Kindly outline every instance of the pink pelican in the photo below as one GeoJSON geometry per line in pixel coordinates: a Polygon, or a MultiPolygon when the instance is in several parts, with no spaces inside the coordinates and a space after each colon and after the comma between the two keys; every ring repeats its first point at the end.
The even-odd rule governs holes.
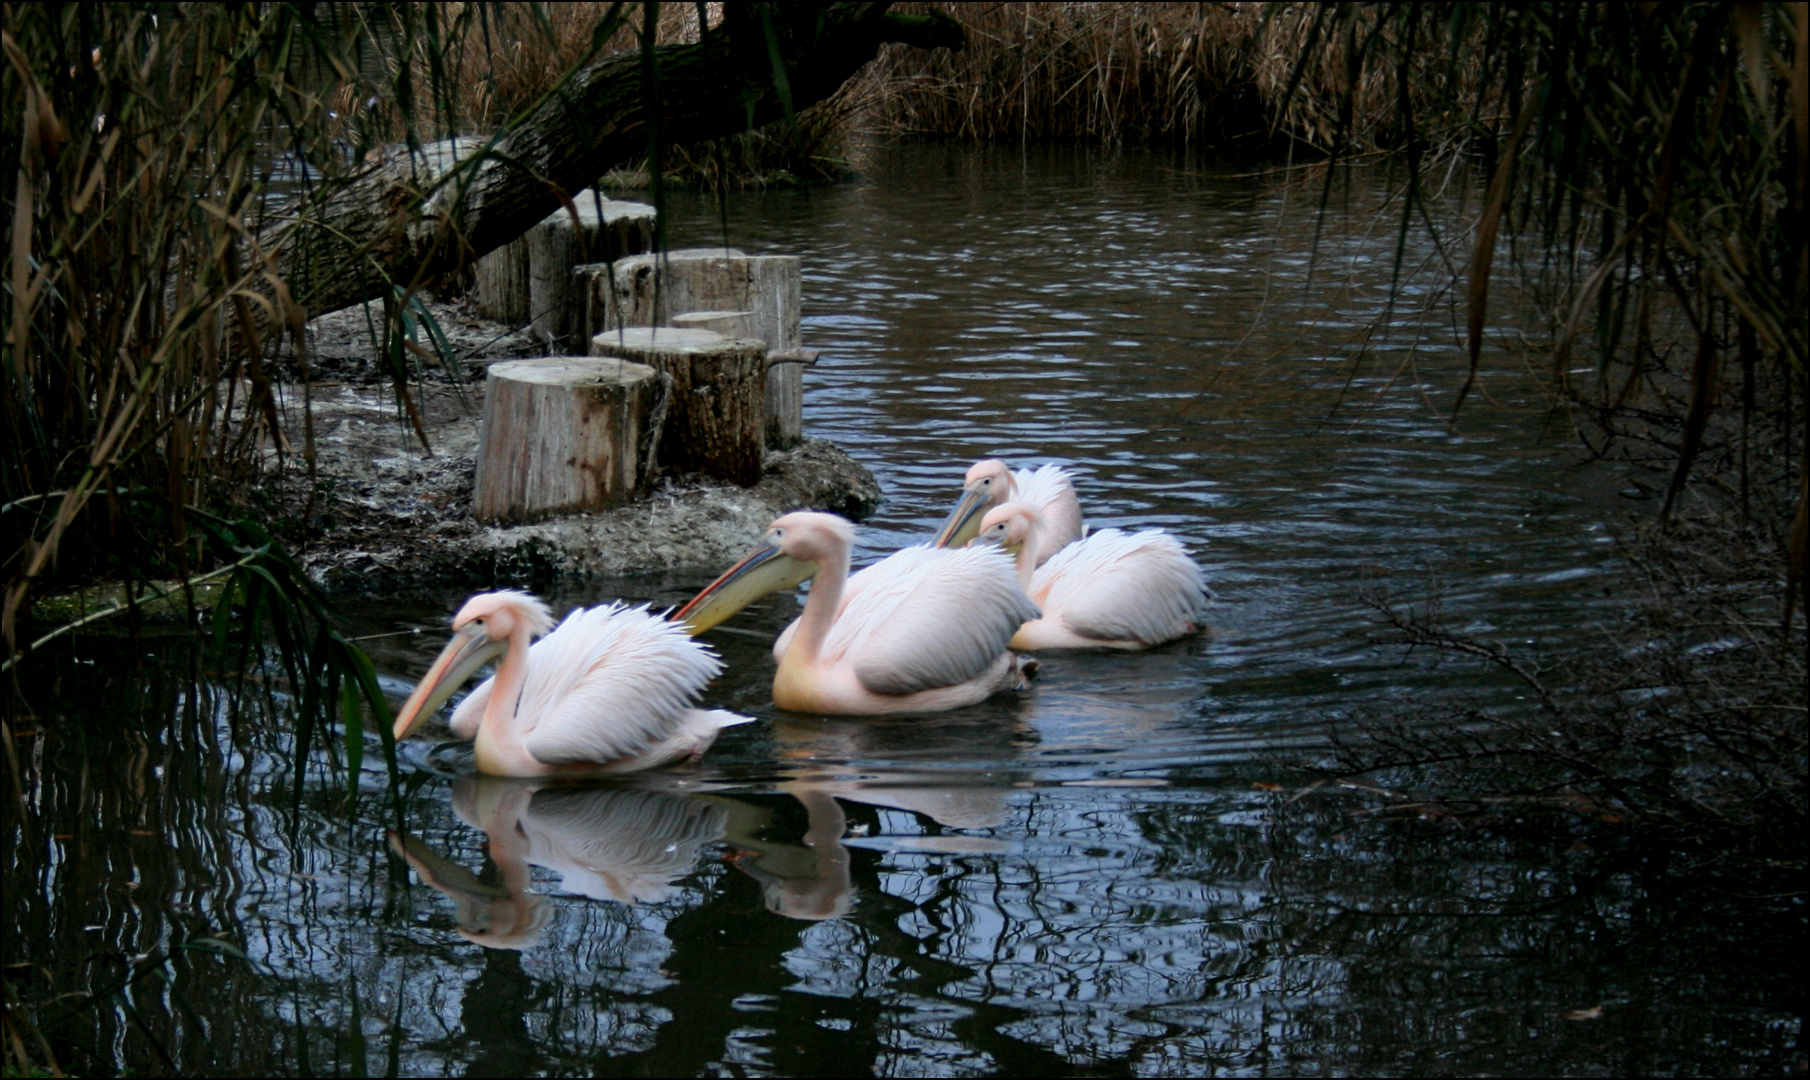
{"type": "Polygon", "coordinates": [[[1114,529],[1099,530],[1078,543],[1068,544],[1039,566],[1039,555],[1049,546],[1048,530],[1037,508],[1013,501],[987,512],[978,537],[1015,552],[1017,571],[1025,591],[1042,610],[1041,618],[1026,622],[1010,639],[1014,649],[1087,648],[1144,649],[1198,632],[1209,595],[1200,570],[1175,538],[1156,528],[1133,534],[1114,529]]]}
{"type": "Polygon", "coordinates": [[[1001,460],[991,459],[976,462],[966,473],[962,497],[937,533],[932,546],[963,546],[979,532],[981,513],[1011,501],[1029,504],[1042,516],[1044,541],[1037,565],[1041,565],[1061,549],[1086,535],[1081,507],[1069,472],[1055,465],[1045,465],[1035,470],[1023,469],[1014,474],[1001,460]]]}
{"type": "Polygon", "coordinates": [[[1038,613],[1021,589],[1009,560],[993,549],[906,548],[869,569],[864,590],[843,604],[853,540],[853,525],[829,513],[795,512],[774,520],[762,544],[672,616],[699,633],[723,621],[755,599],[814,578],[796,634],[779,660],[773,687],[774,703],[787,710],[845,715],[945,710],[971,704],[1019,684],[1017,664],[1006,645],[1018,626],[1038,613]]]}
{"type": "Polygon", "coordinates": [[[726,711],[693,709],[690,704],[722,667],[719,661],[681,627],[641,609],[618,604],[575,610],[554,630],[547,605],[524,592],[500,591],[472,596],[453,619],[453,637],[397,715],[393,734],[400,742],[483,665],[502,655],[496,675],[478,688],[454,712],[450,724],[455,735],[475,740],[476,768],[487,774],[526,777],[574,773],[592,774],[635,771],[700,757],[723,728],[750,720],[726,711]]]}
{"type": "MultiPolygon", "coordinates": [[[[1016,475],[1000,460],[992,459],[976,462],[966,473],[963,497],[931,541],[933,547],[962,547],[977,533],[981,511],[1015,498],[1038,507],[1053,535],[1059,542],[1044,551],[1041,558],[1047,560],[1057,548],[1082,537],[1085,531],[1079,500],[1068,471],[1055,465],[1019,470],[1016,475]]],[[[843,592],[842,604],[845,608],[867,587],[874,565],[851,574],[843,592]]],[[[783,657],[799,627],[796,619],[783,630],[771,648],[776,663],[783,657]]]]}

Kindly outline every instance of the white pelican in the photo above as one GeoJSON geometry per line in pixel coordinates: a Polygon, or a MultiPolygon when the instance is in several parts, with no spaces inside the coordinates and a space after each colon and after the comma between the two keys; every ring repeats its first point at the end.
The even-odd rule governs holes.
{"type": "Polygon", "coordinates": [[[965,476],[963,495],[938,532],[932,546],[962,547],[979,532],[982,513],[1013,501],[1031,505],[1041,515],[1045,539],[1036,565],[1041,565],[1061,549],[1083,537],[1086,532],[1078,496],[1068,471],[1049,464],[1035,470],[1021,469],[1015,475],[1001,460],[989,459],[974,463],[965,476]]]}
{"type": "Polygon", "coordinates": [[[397,716],[393,733],[400,742],[478,669],[501,654],[497,674],[471,694],[450,719],[454,734],[475,740],[476,765],[480,772],[511,777],[635,771],[702,756],[723,728],[750,720],[726,711],[693,709],[690,704],[722,667],[719,661],[681,627],[641,609],[617,604],[573,611],[555,630],[546,604],[524,592],[502,591],[472,596],[453,619],[454,635],[397,716]],[[531,650],[529,639],[545,635],[531,650]]]}
{"type": "MultiPolygon", "coordinates": [[[[982,510],[1014,499],[1038,506],[1052,535],[1061,542],[1045,550],[1040,558],[1047,560],[1056,548],[1081,538],[1085,531],[1080,504],[1068,471],[1049,464],[1035,470],[1022,469],[1015,476],[1002,461],[991,459],[975,463],[966,474],[962,499],[932,539],[931,547],[962,547],[977,533],[982,510]]],[[[844,608],[867,587],[874,565],[851,574],[841,598],[844,608]]],[[[796,618],[781,633],[771,648],[776,663],[782,658],[799,626],[796,618]]]]}
{"type": "Polygon", "coordinates": [[[1020,582],[1042,611],[1042,617],[1025,623],[1010,640],[1012,649],[1087,648],[1144,649],[1197,632],[1210,595],[1201,572],[1176,539],[1157,528],[1133,534],[1106,528],[1062,549],[1039,567],[1038,555],[1051,542],[1038,510],[1024,503],[1011,502],[987,512],[978,537],[1015,551],[1020,582]]]}
{"type": "Polygon", "coordinates": [[[933,711],[969,705],[1019,683],[1017,665],[1006,644],[1018,626],[1038,613],[1020,587],[1010,561],[995,549],[907,548],[870,568],[863,592],[843,604],[854,532],[851,523],[828,513],[796,512],[774,520],[763,543],[671,617],[702,633],[758,598],[815,577],[791,645],[779,660],[772,693],[775,704],[788,710],[846,715],[933,711]]]}

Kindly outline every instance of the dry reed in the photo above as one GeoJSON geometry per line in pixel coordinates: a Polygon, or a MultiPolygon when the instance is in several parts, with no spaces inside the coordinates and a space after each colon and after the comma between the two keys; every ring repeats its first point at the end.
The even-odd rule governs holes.
{"type": "MultiPolygon", "coordinates": [[[[963,51],[925,53],[891,47],[861,78],[882,88],[863,122],[878,134],[990,141],[1080,140],[1110,145],[1167,144],[1209,149],[1272,149],[1292,138],[1319,152],[1388,146],[1396,136],[1389,127],[1396,90],[1394,73],[1373,66],[1354,69],[1349,58],[1374,49],[1399,30],[1368,10],[1330,30],[1314,5],[1041,2],[1014,4],[914,4],[904,8],[940,8],[962,23],[969,39],[963,51]]],[[[1426,125],[1440,96],[1433,89],[1451,79],[1475,78],[1475,69],[1410,44],[1413,98],[1426,125]]],[[[1427,126],[1450,129],[1471,119],[1446,117],[1427,126]]]]}

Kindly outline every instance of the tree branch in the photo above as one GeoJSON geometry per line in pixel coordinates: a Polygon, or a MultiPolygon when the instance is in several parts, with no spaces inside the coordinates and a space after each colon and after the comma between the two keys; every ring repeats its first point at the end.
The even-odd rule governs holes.
{"type": "MultiPolygon", "coordinates": [[[[629,50],[602,57],[573,75],[514,128],[486,139],[466,137],[407,150],[317,197],[260,233],[258,243],[307,315],[317,315],[382,295],[389,286],[419,287],[514,239],[561,205],[561,194],[589,189],[608,168],[639,159],[647,151],[648,96],[641,53],[629,50]]],[[[659,77],[656,123],[669,141],[689,142],[733,135],[773,121],[830,96],[874,56],[882,44],[894,41],[925,47],[960,47],[960,25],[943,13],[915,16],[892,14],[887,3],[778,3],[725,5],[725,21],[698,44],[661,46],[655,50],[659,77]]]]}

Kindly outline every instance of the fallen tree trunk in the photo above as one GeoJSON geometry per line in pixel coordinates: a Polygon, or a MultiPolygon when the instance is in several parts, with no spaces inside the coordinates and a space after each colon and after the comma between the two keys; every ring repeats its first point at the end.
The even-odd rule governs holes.
{"type": "Polygon", "coordinates": [[[963,34],[947,15],[908,16],[889,12],[887,3],[778,3],[725,4],[723,20],[701,43],[606,55],[574,73],[512,129],[486,139],[468,137],[405,150],[337,187],[328,188],[260,233],[258,242],[308,317],[380,296],[393,285],[413,287],[439,279],[522,234],[561,206],[565,193],[581,192],[612,166],[639,160],[650,151],[650,120],[664,143],[689,142],[733,135],[775,120],[830,96],[887,42],[959,48],[963,34]]]}

